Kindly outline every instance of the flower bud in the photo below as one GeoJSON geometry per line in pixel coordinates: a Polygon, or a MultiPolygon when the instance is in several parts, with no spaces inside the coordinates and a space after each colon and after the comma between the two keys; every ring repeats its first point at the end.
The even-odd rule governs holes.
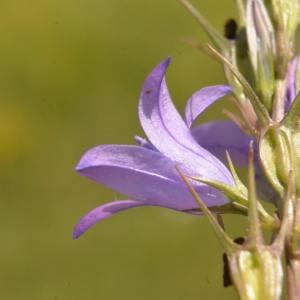
{"type": "Polygon", "coordinates": [[[238,245],[228,237],[224,230],[205,206],[191,185],[178,168],[177,170],[195,198],[204,214],[207,218],[224,249],[228,259],[229,267],[229,274],[225,273],[226,279],[225,285],[229,285],[232,280],[241,300],[276,300],[280,298],[282,291],[282,283],[283,273],[281,261],[281,256],[283,249],[283,244],[289,229],[289,221],[286,207],[289,205],[290,193],[287,194],[286,204],[279,232],[272,245],[266,245],[264,241],[259,218],[258,201],[256,196],[254,166],[253,163],[254,156],[251,144],[249,159],[248,186],[248,233],[244,243],[242,245],[238,245]],[[229,275],[229,282],[228,280],[227,275],[229,275]]]}
{"type": "Polygon", "coordinates": [[[294,187],[298,194],[300,193],[300,150],[299,146],[300,140],[299,122],[300,100],[300,94],[298,93],[284,118],[278,123],[271,122],[262,130],[259,141],[259,157],[261,164],[263,170],[270,183],[283,200],[289,181],[289,174],[292,170],[294,187]]]}
{"type": "Polygon", "coordinates": [[[266,175],[276,192],[282,196],[284,192],[284,187],[286,187],[288,180],[289,172],[291,169],[291,160],[287,136],[284,131],[275,125],[273,127],[272,125],[264,131],[261,135],[259,143],[259,156],[262,167],[266,175]]]}
{"type": "Polygon", "coordinates": [[[270,250],[270,246],[257,245],[259,246],[253,248],[246,246],[247,241],[239,251],[235,251],[229,258],[229,263],[231,275],[241,300],[247,300],[253,299],[260,300],[275,300],[280,298],[283,273],[280,256],[270,250]]]}
{"type": "Polygon", "coordinates": [[[289,60],[293,57],[294,39],[295,32],[297,27],[299,23],[300,11],[300,5],[299,0],[272,0],[273,17],[277,26],[277,35],[276,39],[277,41],[278,55],[278,59],[277,63],[276,70],[281,77],[285,76],[287,69],[289,60]]]}
{"type": "Polygon", "coordinates": [[[267,67],[268,61],[268,49],[269,47],[273,57],[277,56],[276,55],[276,49],[275,36],[274,29],[271,22],[267,11],[262,1],[260,0],[248,0],[247,5],[247,33],[248,45],[253,66],[254,70],[257,71],[257,64],[258,66],[257,58],[259,53],[261,57],[260,57],[266,72],[268,71],[267,67]]]}
{"type": "Polygon", "coordinates": [[[260,97],[262,102],[270,112],[272,104],[272,100],[274,92],[275,81],[274,76],[274,69],[273,62],[276,57],[277,53],[275,38],[275,32],[266,8],[261,0],[248,0],[247,5],[247,12],[246,16],[247,24],[247,36],[249,51],[256,82],[256,91],[260,97]]]}

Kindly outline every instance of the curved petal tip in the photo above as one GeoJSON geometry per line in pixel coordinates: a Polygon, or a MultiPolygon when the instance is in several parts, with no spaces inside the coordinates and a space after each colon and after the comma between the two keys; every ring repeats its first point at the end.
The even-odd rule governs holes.
{"type": "Polygon", "coordinates": [[[151,88],[155,87],[158,88],[167,69],[170,63],[171,59],[169,56],[168,57],[155,67],[152,71],[148,76],[144,84],[143,89],[147,95],[151,93],[152,92],[151,88]]]}
{"type": "Polygon", "coordinates": [[[94,209],[88,213],[79,221],[74,230],[73,236],[73,240],[78,238],[86,231],[95,224],[100,221],[118,212],[132,208],[146,205],[148,204],[144,201],[140,200],[120,200],[122,201],[117,201],[108,203],[94,209]]]}
{"type": "Polygon", "coordinates": [[[214,86],[210,86],[203,88],[192,95],[192,96],[187,103],[185,111],[185,116],[187,127],[191,127],[200,114],[208,108],[208,107],[221,98],[232,92],[233,88],[231,86],[223,85],[216,85],[214,86]]]}

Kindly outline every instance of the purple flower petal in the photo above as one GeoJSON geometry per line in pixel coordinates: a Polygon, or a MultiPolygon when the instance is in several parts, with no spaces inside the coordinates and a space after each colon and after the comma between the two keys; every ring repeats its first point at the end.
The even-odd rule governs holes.
{"type": "MultiPolygon", "coordinates": [[[[125,210],[142,206],[158,206],[167,208],[175,210],[182,211],[181,207],[177,208],[173,206],[162,205],[161,201],[155,200],[148,201],[140,200],[122,200],[108,203],[94,209],[85,215],[77,224],[74,230],[73,238],[75,239],[79,237],[87,230],[95,224],[100,221],[118,212],[125,210]]],[[[199,212],[194,212],[190,214],[202,214],[199,212]]]]}
{"type": "Polygon", "coordinates": [[[240,127],[233,122],[229,121],[216,121],[199,125],[191,130],[193,136],[198,143],[204,148],[214,155],[223,162],[226,163],[227,161],[226,154],[226,150],[228,151],[233,163],[242,167],[247,167],[249,159],[249,150],[250,142],[253,141],[253,145],[255,156],[255,166],[256,170],[261,170],[259,166],[257,154],[257,145],[255,141],[252,136],[246,135],[240,128],[240,127]]]}
{"type": "Polygon", "coordinates": [[[206,177],[224,182],[233,185],[235,185],[231,175],[222,163],[207,151],[198,145],[192,137],[189,129],[175,108],[172,102],[165,82],[164,75],[169,62],[168,58],[152,71],[146,80],[141,93],[139,105],[139,115],[142,126],[149,139],[156,148],[162,153],[175,161],[179,168],[183,168],[183,164],[189,175],[200,176],[206,177]]]}
{"type": "Polygon", "coordinates": [[[296,96],[297,91],[296,90],[296,82],[295,84],[296,77],[296,73],[297,65],[299,60],[299,56],[296,56],[292,61],[289,68],[288,75],[288,84],[285,108],[286,113],[292,104],[296,96]]]}
{"type": "Polygon", "coordinates": [[[187,103],[185,111],[185,116],[187,127],[191,127],[193,123],[203,111],[207,109],[211,104],[233,91],[232,87],[224,85],[218,85],[216,86],[212,86],[206,87],[194,93],[187,103]]]}
{"type": "MultiPolygon", "coordinates": [[[[140,199],[148,200],[159,199],[162,206],[175,207],[183,209],[188,209],[198,207],[193,197],[186,186],[183,182],[175,168],[174,162],[160,153],[142,147],[134,146],[110,145],[103,145],[89,150],[81,159],[76,169],[80,174],[109,187],[121,193],[140,199]]],[[[194,182],[194,186],[207,206],[217,206],[228,202],[227,198],[219,192],[211,187],[194,182]]],[[[182,169],[183,173],[187,170],[182,169]]]]}
{"type": "Polygon", "coordinates": [[[130,200],[121,200],[123,201],[119,201],[111,202],[96,208],[91,211],[82,218],[77,224],[74,230],[73,237],[75,239],[79,237],[87,230],[96,223],[114,214],[115,213],[128,209],[137,207],[145,205],[146,201],[130,200]]]}

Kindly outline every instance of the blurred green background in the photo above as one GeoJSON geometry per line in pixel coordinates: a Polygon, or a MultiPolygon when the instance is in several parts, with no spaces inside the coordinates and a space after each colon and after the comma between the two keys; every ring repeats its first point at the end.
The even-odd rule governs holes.
{"type": "MultiPolygon", "coordinates": [[[[159,208],[140,208],[123,212],[99,223],[77,240],[72,239],[73,228],[78,220],[91,209],[110,201],[126,198],[79,175],[73,169],[85,151],[99,144],[134,144],[134,134],[144,136],[137,115],[137,103],[143,82],[151,70],[169,54],[173,59],[167,74],[167,82],[175,104],[181,112],[192,93],[204,86],[225,83],[221,66],[196,49],[180,41],[181,37],[189,37],[205,44],[209,39],[194,19],[177,0],[52,0],[0,1],[0,174],[1,198],[0,237],[0,299],[16,299],[44,300],[49,299],[113,299],[175,300],[184,299],[237,299],[233,288],[222,288],[222,249],[205,219],[159,208]]],[[[215,0],[211,1],[194,0],[194,4],[222,32],[225,20],[235,16],[234,1],[215,0]]],[[[225,217],[226,228],[232,237],[244,235],[245,221],[242,217],[225,217]]],[[[205,113],[201,121],[224,118],[220,109],[228,103],[223,100],[205,113]]]]}

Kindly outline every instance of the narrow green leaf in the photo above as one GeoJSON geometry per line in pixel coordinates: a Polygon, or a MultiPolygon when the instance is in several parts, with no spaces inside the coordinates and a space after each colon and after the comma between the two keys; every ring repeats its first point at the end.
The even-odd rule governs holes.
{"type": "Polygon", "coordinates": [[[249,198],[248,204],[249,202],[248,211],[248,239],[250,244],[254,247],[257,245],[260,245],[264,243],[260,222],[258,210],[255,181],[254,162],[253,164],[254,158],[254,156],[252,144],[251,142],[249,158],[248,179],[248,187],[249,195],[248,200],[249,198]]]}
{"type": "Polygon", "coordinates": [[[180,0],[183,5],[188,9],[200,24],[207,34],[211,39],[220,51],[227,54],[230,52],[230,42],[219,33],[193,5],[186,0],[180,0]]]}
{"type": "Polygon", "coordinates": [[[207,55],[215,60],[217,60],[215,56],[207,49],[206,45],[203,45],[194,40],[189,38],[184,37],[179,40],[198,49],[203,52],[203,53],[207,55]]]}
{"type": "MultiPolygon", "coordinates": [[[[216,181],[204,178],[200,178],[196,177],[188,176],[187,177],[199,182],[209,185],[219,190],[227,196],[231,200],[231,204],[228,208],[225,204],[223,207],[210,207],[209,210],[212,211],[227,213],[239,213],[243,214],[248,211],[245,209],[249,206],[248,193],[247,189],[239,179],[236,173],[230,160],[229,165],[230,169],[236,183],[237,187],[235,187],[216,181]]],[[[264,223],[266,228],[273,231],[277,231],[278,223],[276,219],[270,215],[268,213],[258,201],[257,207],[261,221],[264,223]]]]}
{"type": "Polygon", "coordinates": [[[286,236],[289,231],[290,227],[292,224],[292,220],[290,220],[291,216],[293,216],[293,210],[292,201],[294,186],[292,170],[289,175],[288,187],[287,190],[285,198],[284,203],[283,213],[282,220],[279,232],[271,246],[274,249],[280,254],[283,250],[283,248],[286,236]]]}
{"type": "Polygon", "coordinates": [[[229,154],[227,150],[226,149],[226,154],[229,166],[230,171],[234,179],[238,189],[243,194],[247,195],[248,192],[246,187],[245,186],[241,181],[238,176],[236,172],[233,164],[229,154]]]}
{"type": "Polygon", "coordinates": [[[228,256],[229,255],[233,253],[233,252],[241,247],[233,242],[227,235],[219,225],[215,218],[214,217],[202,201],[194,189],[186,178],[179,169],[179,168],[175,166],[176,169],[185,183],[197,202],[205,216],[206,216],[216,235],[224,249],[228,256]]]}
{"type": "Polygon", "coordinates": [[[209,45],[207,45],[209,48],[219,59],[221,61],[227,66],[242,85],[249,99],[258,118],[262,126],[264,127],[268,126],[272,122],[266,109],[260,101],[255,93],[249,84],[240,72],[223,56],[213,48],[209,45]]]}
{"type": "Polygon", "coordinates": [[[227,196],[232,202],[236,202],[242,205],[247,206],[248,206],[247,193],[243,193],[244,189],[242,191],[238,189],[235,187],[229,185],[222,182],[217,181],[205,178],[201,178],[190,176],[186,176],[189,178],[194,180],[211,186],[219,190],[227,196]]]}

